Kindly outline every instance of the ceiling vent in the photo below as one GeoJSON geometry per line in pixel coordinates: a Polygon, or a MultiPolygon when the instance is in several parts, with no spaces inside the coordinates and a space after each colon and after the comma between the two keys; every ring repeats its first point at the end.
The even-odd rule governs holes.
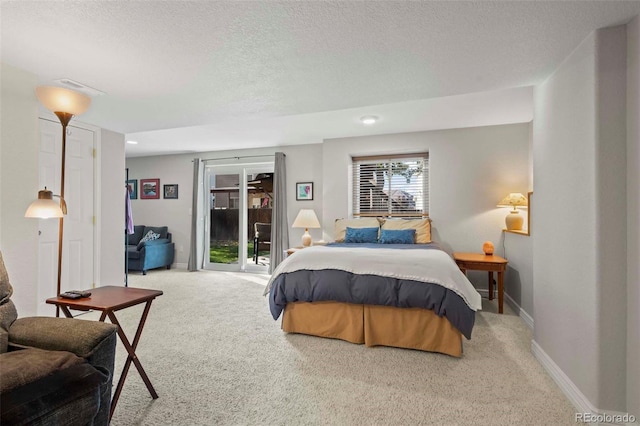
{"type": "Polygon", "coordinates": [[[92,96],[98,96],[103,95],[106,93],[101,91],[77,82],[70,79],[60,79],[53,81],[63,86],[86,94],[92,96]]]}

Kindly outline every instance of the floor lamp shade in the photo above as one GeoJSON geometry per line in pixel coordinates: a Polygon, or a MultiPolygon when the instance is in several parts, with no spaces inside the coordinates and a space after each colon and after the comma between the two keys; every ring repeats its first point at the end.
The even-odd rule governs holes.
{"type": "Polygon", "coordinates": [[[301,209],[298,214],[292,226],[294,228],[304,228],[305,232],[302,237],[302,243],[303,247],[309,247],[312,241],[311,236],[308,231],[309,228],[320,228],[320,224],[315,213],[313,209],[301,209]]]}
{"type": "Polygon", "coordinates": [[[60,204],[53,200],[54,194],[45,188],[46,189],[38,191],[38,199],[31,203],[25,213],[25,217],[46,219],[51,218],[62,218],[66,213],[66,204],[62,198],[60,204]]]}
{"type": "Polygon", "coordinates": [[[69,114],[75,116],[84,113],[89,107],[92,99],[87,95],[64,88],[51,86],[41,86],[36,88],[36,96],[43,106],[52,112],[60,112],[69,114]]]}
{"type": "Polygon", "coordinates": [[[500,207],[511,207],[512,209],[506,217],[505,222],[507,230],[522,230],[524,219],[518,212],[517,207],[528,208],[528,203],[527,199],[522,193],[511,193],[499,202],[497,206],[500,207]]]}

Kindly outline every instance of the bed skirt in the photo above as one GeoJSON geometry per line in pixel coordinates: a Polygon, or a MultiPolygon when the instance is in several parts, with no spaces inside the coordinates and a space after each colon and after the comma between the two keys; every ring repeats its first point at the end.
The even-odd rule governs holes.
{"type": "Polygon", "coordinates": [[[297,302],[287,304],[282,321],[282,328],[284,332],[305,334],[322,337],[334,338],[369,346],[387,346],[442,353],[457,357],[462,355],[462,335],[445,317],[439,317],[432,311],[420,308],[400,308],[385,306],[352,304],[336,302],[297,302]]]}

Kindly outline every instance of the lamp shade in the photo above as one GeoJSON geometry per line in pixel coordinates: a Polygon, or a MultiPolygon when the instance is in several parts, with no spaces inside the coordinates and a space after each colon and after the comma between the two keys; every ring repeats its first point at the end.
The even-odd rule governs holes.
{"type": "Polygon", "coordinates": [[[57,202],[53,200],[53,196],[52,191],[50,191],[46,189],[38,191],[38,199],[31,203],[25,213],[25,217],[32,218],[39,218],[43,219],[52,218],[58,218],[63,217],[66,213],[57,202]]]}
{"type": "Polygon", "coordinates": [[[41,86],[36,88],[36,95],[39,100],[46,108],[52,112],[62,112],[74,115],[79,115],[85,112],[89,107],[92,99],[87,95],[72,90],[59,87],[49,86],[41,86]]]}
{"type": "Polygon", "coordinates": [[[503,199],[498,203],[497,207],[511,207],[515,210],[516,207],[527,207],[528,203],[527,199],[523,194],[519,193],[511,193],[503,199]]]}
{"type": "Polygon", "coordinates": [[[292,226],[294,228],[320,228],[320,224],[315,213],[313,209],[301,209],[298,214],[292,226]]]}

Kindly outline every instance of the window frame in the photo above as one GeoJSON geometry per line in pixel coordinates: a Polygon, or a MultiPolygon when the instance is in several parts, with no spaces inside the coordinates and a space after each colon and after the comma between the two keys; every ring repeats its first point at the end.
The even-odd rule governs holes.
{"type": "MultiPolygon", "coordinates": [[[[405,217],[409,218],[429,217],[430,200],[429,195],[429,153],[424,151],[419,153],[379,155],[373,156],[352,156],[352,184],[351,205],[353,217],[405,217]],[[404,211],[398,210],[397,201],[394,208],[393,197],[388,197],[386,206],[382,209],[378,209],[371,211],[362,207],[362,198],[363,191],[361,186],[363,181],[361,166],[370,166],[379,162],[389,166],[385,169],[377,170],[383,173],[384,179],[389,182],[386,190],[390,193],[398,189],[404,192],[408,189],[413,189],[415,184],[407,184],[406,188],[401,185],[394,188],[392,179],[388,179],[389,173],[392,177],[399,174],[393,172],[393,164],[408,162],[422,162],[417,167],[421,167],[422,183],[421,193],[422,205],[420,209],[414,207],[413,211],[404,211]]],[[[380,191],[385,192],[385,183],[380,191]]],[[[373,168],[366,170],[369,174],[373,168]]]]}

